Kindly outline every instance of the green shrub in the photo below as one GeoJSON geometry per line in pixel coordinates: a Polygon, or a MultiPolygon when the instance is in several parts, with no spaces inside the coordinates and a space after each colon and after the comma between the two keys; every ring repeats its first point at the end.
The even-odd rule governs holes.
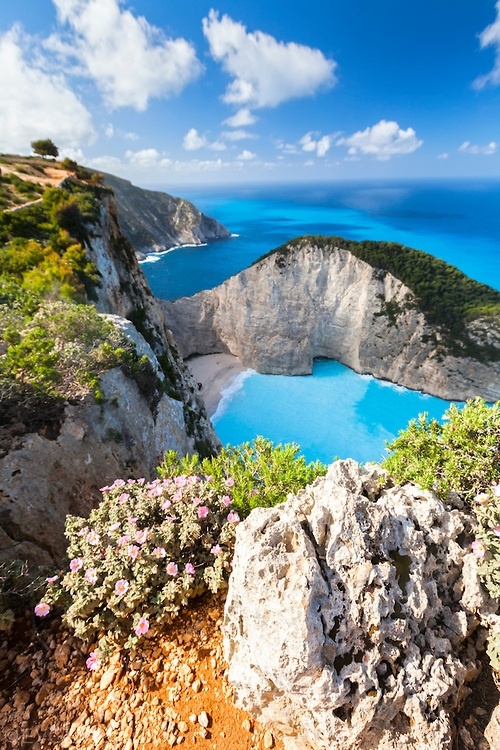
{"type": "Polygon", "coordinates": [[[54,577],[37,609],[40,615],[47,614],[52,604],[67,605],[64,620],[81,638],[89,638],[98,633],[102,634],[99,648],[102,658],[117,644],[124,641],[127,648],[134,647],[148,628],[170,622],[189,599],[208,589],[215,592],[225,585],[229,575],[236,525],[240,517],[231,509],[231,502],[215,490],[211,482],[195,477],[183,476],[146,483],[144,479],[123,481],[118,479],[111,487],[102,488],[103,499],[98,508],[92,510],[88,519],[69,516],[66,523],[66,535],[70,543],[68,550],[70,570],[61,579],[54,577]]]}
{"type": "Polygon", "coordinates": [[[255,507],[270,507],[285,501],[288,493],[298,491],[327,472],[327,467],[318,461],[308,464],[303,456],[299,455],[300,447],[296,444],[291,444],[274,446],[271,440],[258,436],[252,443],[246,443],[236,447],[225,446],[216,457],[205,458],[200,461],[197,455],[182,458],[174,451],[169,451],[157,471],[161,477],[172,478],[180,474],[198,474],[211,477],[212,484],[220,493],[225,494],[230,490],[235,506],[244,518],[255,507]]]}
{"type": "Polygon", "coordinates": [[[433,491],[444,501],[451,501],[454,492],[470,503],[477,494],[497,481],[500,473],[500,401],[490,407],[482,399],[478,398],[468,402],[461,408],[451,405],[444,415],[442,424],[424,414],[413,420],[409,424],[388,447],[391,453],[383,463],[384,468],[400,483],[413,482],[433,491]]]}

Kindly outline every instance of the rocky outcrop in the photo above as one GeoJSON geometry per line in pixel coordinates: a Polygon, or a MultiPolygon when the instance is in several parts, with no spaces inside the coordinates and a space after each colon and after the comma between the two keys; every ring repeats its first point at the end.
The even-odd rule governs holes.
{"type": "Polygon", "coordinates": [[[477,675],[475,642],[485,634],[478,626],[477,613],[487,602],[478,580],[475,559],[470,550],[469,518],[456,510],[448,511],[434,495],[413,486],[393,486],[377,466],[362,468],[351,460],[333,463],[326,476],[275,508],[258,508],[239,526],[225,614],[224,648],[237,705],[284,732],[286,750],[452,750],[454,733],[453,714],[466,692],[466,683],[477,675]]]}
{"type": "Polygon", "coordinates": [[[93,302],[100,312],[109,316],[135,344],[137,352],[148,356],[156,374],[141,390],[126,369],[109,370],[100,376],[100,387],[105,400],[98,405],[92,396],[66,403],[61,411],[44,424],[42,419],[34,430],[25,424],[9,424],[0,434],[0,559],[22,558],[37,563],[61,558],[65,550],[64,527],[66,514],[87,515],[100,499],[99,488],[119,477],[142,476],[152,479],[165,451],[173,449],[182,454],[198,452],[202,455],[214,455],[220,444],[209,420],[197,386],[177,350],[171,334],[166,327],[161,309],[151,292],[131,246],[118,229],[115,200],[109,191],[101,191],[100,221],[86,228],[86,256],[97,266],[100,282],[93,291],[93,302]],[[156,378],[162,380],[162,388],[158,390],[156,378]]]}
{"type": "MultiPolygon", "coordinates": [[[[212,290],[201,292],[191,297],[163,303],[166,322],[174,335],[182,355],[228,352],[238,357],[244,366],[265,373],[294,375],[311,373],[313,359],[318,356],[337,360],[359,373],[372,375],[449,400],[464,400],[480,395],[488,401],[500,399],[500,362],[483,362],[468,356],[453,356],[445,352],[440,331],[429,324],[412,291],[393,275],[374,267],[341,247],[317,245],[308,237],[285,253],[271,254],[212,290]]],[[[470,332],[470,338],[498,348],[499,335],[489,319],[475,320],[470,332]]]]}
{"type": "Polygon", "coordinates": [[[118,209],[118,216],[121,230],[142,259],[147,253],[160,252],[179,245],[190,244],[198,245],[215,240],[229,238],[230,232],[216,220],[204,215],[189,201],[162,192],[142,189],[135,186],[130,182],[112,175],[104,174],[104,183],[113,189],[118,209]]]}

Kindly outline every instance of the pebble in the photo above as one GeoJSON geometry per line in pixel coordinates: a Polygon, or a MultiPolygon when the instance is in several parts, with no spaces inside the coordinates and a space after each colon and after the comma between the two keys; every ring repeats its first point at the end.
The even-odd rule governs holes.
{"type": "Polygon", "coordinates": [[[116,667],[112,665],[105,671],[101,677],[99,687],[101,691],[109,687],[113,681],[116,675],[116,667]]]}
{"type": "Polygon", "coordinates": [[[191,688],[194,691],[192,692],[198,693],[201,689],[202,685],[200,680],[196,680],[192,683],[191,688]]]}
{"type": "Polygon", "coordinates": [[[266,748],[266,750],[270,750],[274,745],[274,737],[271,731],[270,730],[266,730],[263,741],[264,748],[266,748]]]}
{"type": "Polygon", "coordinates": [[[202,727],[206,728],[209,726],[210,722],[210,716],[204,711],[203,711],[199,714],[198,718],[198,722],[202,727]]]}
{"type": "Polygon", "coordinates": [[[241,725],[243,730],[250,732],[252,731],[252,725],[251,721],[247,718],[243,720],[242,725],[241,725]]]}

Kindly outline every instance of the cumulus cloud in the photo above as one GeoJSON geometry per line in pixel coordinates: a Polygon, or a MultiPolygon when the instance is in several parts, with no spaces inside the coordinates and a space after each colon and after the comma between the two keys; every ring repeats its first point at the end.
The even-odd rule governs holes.
{"type": "MultiPolygon", "coordinates": [[[[211,10],[207,18],[203,18],[203,30],[209,44],[211,55],[234,79],[227,88],[223,98],[226,103],[242,106],[240,113],[248,108],[273,107],[290,99],[313,95],[321,88],[333,85],[336,81],[334,73],[336,66],[335,61],[327,59],[320,50],[292,42],[288,43],[279,42],[273,37],[260,31],[248,32],[243,24],[233,21],[226,13],[220,20],[217,11],[211,10]]],[[[237,120],[237,126],[248,124],[237,120]]]]}
{"type": "Polygon", "coordinates": [[[127,140],[138,140],[139,136],[133,132],[127,132],[115,127],[112,123],[108,123],[104,130],[105,135],[109,138],[119,137],[123,138],[127,140]]]}
{"type": "Polygon", "coordinates": [[[237,157],[237,159],[241,161],[248,161],[253,159],[256,158],[256,154],[246,149],[245,148],[237,157]]]}
{"type": "Polygon", "coordinates": [[[299,144],[304,152],[313,152],[320,157],[324,157],[330,148],[332,140],[330,135],[326,135],[316,139],[314,132],[309,132],[302,137],[299,141],[299,144]]]}
{"type": "Polygon", "coordinates": [[[239,128],[253,125],[257,120],[258,118],[253,115],[247,108],[241,108],[232,116],[224,120],[222,123],[230,127],[239,128]]]}
{"type": "Polygon", "coordinates": [[[141,169],[154,167],[155,166],[168,166],[171,164],[171,160],[159,152],[154,148],[149,148],[136,151],[129,150],[125,152],[125,157],[132,166],[141,168],[141,169]]]}
{"type": "Polygon", "coordinates": [[[487,74],[479,77],[473,82],[473,86],[479,90],[488,84],[495,85],[500,85],[500,0],[497,0],[496,7],[497,16],[495,21],[483,30],[480,36],[480,45],[482,49],[489,46],[495,47],[495,61],[493,69],[487,74]]]}
{"type": "Polygon", "coordinates": [[[196,128],[191,128],[184,137],[183,142],[183,146],[185,150],[190,151],[198,150],[202,148],[208,148],[217,151],[224,151],[227,147],[225,143],[219,140],[217,140],[210,142],[205,135],[200,135],[196,128]]]}
{"type": "Polygon", "coordinates": [[[378,124],[357,132],[350,136],[338,139],[335,145],[342,145],[347,146],[349,156],[354,157],[361,155],[368,155],[380,160],[389,160],[392,156],[410,154],[420,147],[424,141],[418,139],[413,128],[402,129],[397,122],[381,120],[378,124]]]}
{"type": "Polygon", "coordinates": [[[93,79],[110,109],[129,105],[140,111],[145,110],[151,97],[169,96],[178,93],[200,73],[201,67],[192,44],[181,38],[175,39],[166,38],[162,31],[148,23],[144,17],[136,17],[128,10],[120,9],[121,0],[54,0],[60,22],[70,25],[71,33],[67,40],[55,34],[46,41],[46,47],[70,59],[76,59],[79,66],[79,72],[93,79]]]}
{"type": "Polygon", "coordinates": [[[0,37],[0,151],[26,152],[32,140],[49,137],[59,146],[75,147],[92,139],[94,130],[90,113],[69,87],[64,76],[48,73],[45,68],[45,61],[39,57],[34,61],[29,58],[28,49],[32,46],[19,27],[15,26],[0,37]]]}
{"type": "Polygon", "coordinates": [[[227,140],[232,141],[238,141],[246,139],[254,139],[258,137],[254,134],[246,131],[242,129],[230,131],[224,131],[221,133],[221,137],[227,140]]]}
{"type": "Polygon", "coordinates": [[[477,145],[467,141],[462,143],[458,150],[459,152],[472,154],[489,155],[495,154],[497,149],[497,143],[493,141],[483,146],[477,145]]]}
{"type": "Polygon", "coordinates": [[[449,154],[448,152],[445,152],[438,154],[437,158],[440,159],[445,160],[449,158],[449,154]]]}

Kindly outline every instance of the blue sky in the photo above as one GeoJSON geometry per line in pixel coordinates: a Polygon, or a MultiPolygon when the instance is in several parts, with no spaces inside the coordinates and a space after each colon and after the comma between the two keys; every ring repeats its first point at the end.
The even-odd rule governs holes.
{"type": "Polygon", "coordinates": [[[63,153],[97,169],[110,171],[144,185],[163,185],[330,179],[496,176],[500,175],[500,1],[490,0],[319,0],[273,0],[267,3],[142,0],[20,0],[0,4],[0,152],[29,154],[32,139],[51,137],[63,153]]]}

